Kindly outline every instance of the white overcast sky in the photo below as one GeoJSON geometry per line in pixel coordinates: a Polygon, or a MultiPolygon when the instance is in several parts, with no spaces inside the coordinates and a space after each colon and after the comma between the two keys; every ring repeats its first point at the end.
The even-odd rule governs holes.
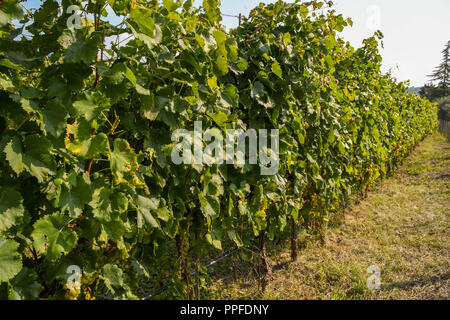
{"type": "MultiPolygon", "coordinates": [[[[335,11],[353,19],[354,26],[343,31],[342,36],[354,46],[359,47],[364,39],[373,35],[373,27],[377,25],[376,20],[377,11],[379,14],[379,28],[384,33],[383,67],[384,71],[392,70],[393,75],[400,81],[411,80],[411,86],[421,86],[428,81],[427,77],[440,62],[442,57],[441,52],[446,44],[450,39],[450,0],[335,0],[335,11]]],[[[249,11],[261,2],[268,3],[277,2],[274,0],[222,0],[222,13],[236,15],[240,13],[247,15],[249,11]]],[[[224,17],[224,24],[228,26],[233,27],[237,25],[237,19],[224,17]]],[[[201,4],[203,0],[196,0],[196,4],[201,4]]]]}
{"type": "MultiPolygon", "coordinates": [[[[441,52],[446,44],[450,39],[450,0],[335,0],[335,11],[353,19],[354,25],[346,29],[341,35],[355,47],[360,47],[363,39],[372,35],[378,26],[384,35],[383,66],[384,71],[391,70],[394,76],[400,81],[411,80],[411,86],[421,86],[428,81],[427,77],[440,62],[442,57],[441,52]]],[[[233,15],[243,14],[248,15],[249,11],[261,2],[268,3],[276,2],[276,0],[221,0],[222,13],[233,15]]],[[[238,23],[237,18],[224,17],[223,22],[229,28],[235,27],[238,23]]],[[[27,0],[27,7],[37,7],[42,3],[37,0],[27,0]]],[[[204,0],[195,0],[195,5],[200,5],[204,0]]],[[[285,0],[289,3],[293,0],[285,0]]]]}

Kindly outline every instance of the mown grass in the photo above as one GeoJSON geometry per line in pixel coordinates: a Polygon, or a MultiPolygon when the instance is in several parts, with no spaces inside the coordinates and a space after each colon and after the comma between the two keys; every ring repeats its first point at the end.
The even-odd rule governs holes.
{"type": "Polygon", "coordinates": [[[264,294],[259,291],[257,277],[235,264],[232,277],[215,282],[220,299],[325,299],[342,300],[365,299],[450,299],[450,293],[450,154],[450,143],[443,135],[436,133],[422,142],[392,177],[381,182],[368,193],[368,197],[353,204],[341,214],[340,219],[335,220],[327,231],[325,245],[319,241],[311,241],[306,229],[300,235],[303,246],[297,261],[290,263],[289,248],[285,245],[270,249],[270,258],[273,269],[273,278],[264,294]],[[367,285],[367,267],[377,265],[381,271],[381,290],[368,290],[367,285]]]}

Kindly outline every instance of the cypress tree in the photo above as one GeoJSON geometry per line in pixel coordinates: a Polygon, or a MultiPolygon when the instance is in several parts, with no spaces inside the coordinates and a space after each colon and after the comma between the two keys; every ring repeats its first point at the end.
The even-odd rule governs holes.
{"type": "Polygon", "coordinates": [[[431,81],[435,81],[438,82],[438,87],[442,89],[443,89],[444,95],[447,96],[448,94],[448,90],[450,82],[450,42],[449,40],[442,52],[443,58],[441,64],[437,67],[436,67],[434,71],[431,75],[427,76],[430,77],[431,81]]]}

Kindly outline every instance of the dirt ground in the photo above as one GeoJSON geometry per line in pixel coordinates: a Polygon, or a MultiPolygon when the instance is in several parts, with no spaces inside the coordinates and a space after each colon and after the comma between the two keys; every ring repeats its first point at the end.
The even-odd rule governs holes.
{"type": "MultiPolygon", "coordinates": [[[[259,293],[257,279],[249,273],[243,273],[231,281],[217,282],[220,288],[220,298],[237,299],[337,299],[450,299],[450,142],[442,135],[437,133],[422,141],[393,176],[381,182],[370,191],[367,198],[351,205],[344,213],[339,222],[330,226],[327,232],[325,246],[316,241],[306,241],[296,262],[290,263],[289,249],[287,245],[280,250],[270,250],[270,258],[273,269],[273,278],[264,294],[259,293]],[[370,290],[367,285],[369,276],[372,280],[378,275],[367,273],[370,266],[379,270],[380,288],[376,290],[370,290]]],[[[306,233],[300,233],[300,239],[309,237],[306,233]]]]}

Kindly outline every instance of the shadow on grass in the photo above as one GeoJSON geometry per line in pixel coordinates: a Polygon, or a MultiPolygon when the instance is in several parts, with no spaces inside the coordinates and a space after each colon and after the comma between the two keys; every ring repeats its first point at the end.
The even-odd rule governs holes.
{"type": "Polygon", "coordinates": [[[388,291],[395,289],[395,288],[400,289],[405,289],[414,287],[421,286],[428,284],[435,284],[440,282],[445,281],[450,279],[450,272],[445,274],[431,277],[420,280],[416,280],[401,282],[394,283],[389,285],[383,285],[381,286],[381,290],[388,291]]]}

